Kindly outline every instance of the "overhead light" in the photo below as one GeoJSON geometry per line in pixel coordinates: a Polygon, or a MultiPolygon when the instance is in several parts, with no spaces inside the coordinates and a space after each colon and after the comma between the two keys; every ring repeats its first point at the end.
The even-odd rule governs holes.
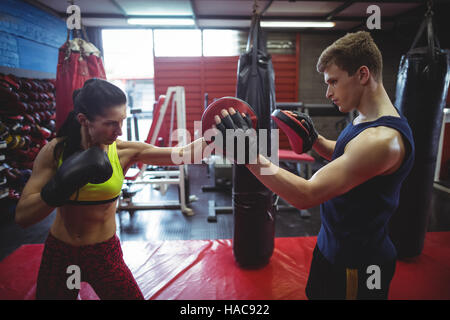
{"type": "Polygon", "coordinates": [[[335,26],[335,22],[319,22],[309,21],[311,22],[305,21],[260,21],[261,27],[270,28],[331,28],[335,26]]]}
{"type": "Polygon", "coordinates": [[[127,24],[138,25],[142,25],[163,26],[191,26],[195,25],[195,23],[194,19],[184,18],[131,18],[127,19],[127,24]]]}

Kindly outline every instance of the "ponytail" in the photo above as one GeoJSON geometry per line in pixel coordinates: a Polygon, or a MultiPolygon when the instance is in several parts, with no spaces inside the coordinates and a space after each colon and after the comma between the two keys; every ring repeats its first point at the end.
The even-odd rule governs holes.
{"type": "Polygon", "coordinates": [[[63,157],[63,161],[68,157],[81,149],[81,126],[76,117],[77,113],[73,109],[68,115],[66,119],[62,125],[57,132],[56,137],[64,137],[61,141],[56,144],[54,151],[54,156],[55,160],[59,160],[58,159],[64,149],[63,157]]]}

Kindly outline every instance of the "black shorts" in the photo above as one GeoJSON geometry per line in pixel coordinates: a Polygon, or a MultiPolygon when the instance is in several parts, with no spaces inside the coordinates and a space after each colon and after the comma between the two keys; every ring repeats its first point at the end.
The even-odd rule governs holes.
{"type": "Polygon", "coordinates": [[[334,265],[327,260],[316,246],[314,250],[307,285],[305,291],[309,300],[318,299],[322,300],[329,299],[337,300],[358,299],[364,300],[367,299],[387,299],[391,281],[395,272],[396,260],[388,263],[368,265],[353,269],[340,266],[334,265]]]}

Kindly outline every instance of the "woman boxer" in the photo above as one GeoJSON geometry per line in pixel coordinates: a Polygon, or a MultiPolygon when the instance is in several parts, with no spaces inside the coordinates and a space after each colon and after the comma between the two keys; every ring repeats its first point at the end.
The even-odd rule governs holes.
{"type": "Polygon", "coordinates": [[[84,86],[73,94],[74,108],[58,131],[57,137],[44,146],[36,158],[31,176],[24,189],[16,210],[16,222],[23,227],[29,226],[45,218],[57,207],[57,213],[46,241],[38,276],[36,294],[36,299],[77,299],[79,289],[69,289],[66,283],[68,278],[67,269],[70,265],[78,265],[81,275],[81,280],[89,283],[101,299],[143,299],[143,295],[122,257],[120,242],[116,234],[115,214],[117,198],[121,192],[124,176],[132,164],[139,162],[155,165],[173,165],[172,152],[186,159],[193,155],[194,150],[203,150],[204,143],[201,138],[184,147],[160,148],[145,143],[116,140],[122,133],[122,124],[126,116],[126,97],[122,90],[107,81],[98,79],[91,79],[85,82],[84,86]]]}

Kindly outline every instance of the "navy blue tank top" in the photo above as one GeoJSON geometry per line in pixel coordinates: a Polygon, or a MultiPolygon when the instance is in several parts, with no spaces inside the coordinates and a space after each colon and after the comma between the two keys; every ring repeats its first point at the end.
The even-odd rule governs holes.
{"type": "Polygon", "coordinates": [[[354,125],[350,123],[341,133],[337,140],[331,161],[341,156],[347,144],[355,137],[364,130],[371,127],[384,126],[395,129],[403,135],[406,152],[402,165],[394,173],[387,175],[381,175],[374,177],[352,189],[346,193],[331,199],[323,203],[320,208],[322,225],[318,235],[317,244],[320,251],[331,263],[353,267],[392,261],[397,257],[396,250],[388,235],[388,221],[398,206],[401,187],[403,181],[409,173],[413,165],[414,159],[414,143],[412,133],[407,120],[401,114],[401,117],[383,116],[374,121],[361,123],[354,125]]]}

